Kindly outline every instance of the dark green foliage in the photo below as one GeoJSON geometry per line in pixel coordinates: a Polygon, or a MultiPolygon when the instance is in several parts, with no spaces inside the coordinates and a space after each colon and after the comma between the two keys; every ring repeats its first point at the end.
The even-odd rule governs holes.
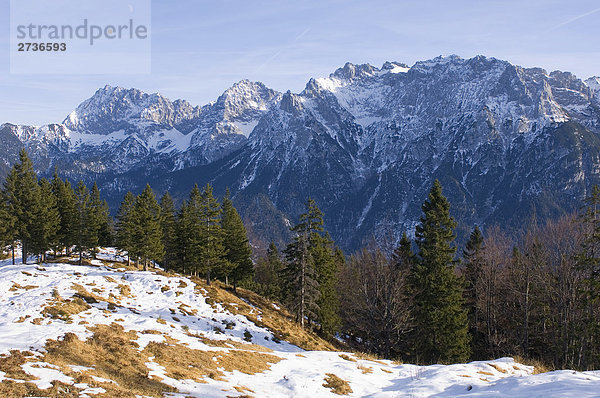
{"type": "Polygon", "coordinates": [[[233,280],[233,286],[235,292],[238,282],[249,281],[253,277],[254,269],[251,257],[252,253],[246,233],[245,227],[229,196],[228,190],[222,205],[223,215],[222,213],[221,225],[224,235],[224,247],[226,255],[226,259],[231,266],[229,275],[233,280]]]}
{"type": "Polygon", "coordinates": [[[39,202],[36,208],[35,218],[39,221],[32,226],[30,244],[31,252],[40,256],[42,262],[45,256],[45,252],[51,248],[57,248],[59,239],[60,215],[57,205],[57,201],[52,191],[52,186],[46,179],[42,178],[39,182],[39,186],[38,190],[40,197],[39,202]]]}
{"type": "Polygon", "coordinates": [[[415,323],[415,332],[413,337],[415,353],[420,361],[427,363],[441,362],[446,363],[465,361],[470,356],[467,314],[463,306],[463,287],[461,281],[455,274],[455,262],[454,257],[456,249],[452,244],[456,223],[450,215],[450,205],[442,193],[441,184],[436,179],[428,197],[422,207],[423,215],[416,229],[416,240],[419,251],[417,260],[412,267],[410,278],[410,285],[414,296],[413,319],[415,323]]]}
{"type": "Polygon", "coordinates": [[[90,211],[90,193],[83,181],[79,181],[75,190],[76,200],[76,210],[77,218],[75,223],[76,227],[77,242],[76,243],[76,249],[79,254],[79,263],[82,264],[83,252],[91,248],[93,244],[97,241],[97,237],[93,219],[89,225],[90,211]]]}
{"type": "Polygon", "coordinates": [[[317,318],[318,309],[319,289],[316,272],[310,249],[310,238],[313,233],[322,230],[322,215],[313,200],[309,199],[306,204],[306,212],[300,215],[300,222],[291,229],[295,236],[285,249],[286,265],[282,273],[282,281],[284,285],[284,299],[289,309],[295,316],[297,322],[304,326],[306,320],[313,320],[317,318]]]}
{"type": "Polygon", "coordinates": [[[165,254],[163,260],[163,267],[168,270],[175,267],[177,248],[177,223],[175,213],[175,207],[173,199],[167,191],[162,197],[160,201],[161,213],[161,219],[162,243],[165,250],[165,254]]]}
{"type": "Polygon", "coordinates": [[[26,263],[27,259],[27,255],[31,253],[30,244],[32,230],[38,221],[35,216],[39,213],[40,197],[37,176],[33,168],[33,164],[24,149],[19,153],[19,161],[13,166],[5,180],[4,187],[5,199],[7,203],[8,211],[14,218],[15,234],[16,239],[21,240],[22,250],[22,262],[26,263]]]}
{"type": "Polygon", "coordinates": [[[338,331],[341,323],[339,315],[340,305],[337,291],[338,273],[341,259],[336,254],[333,246],[333,242],[328,235],[322,236],[315,232],[311,235],[310,250],[316,272],[316,276],[319,287],[319,297],[317,301],[318,310],[317,313],[317,321],[320,326],[320,331],[327,336],[331,336],[338,331]]]}
{"type": "Polygon", "coordinates": [[[66,248],[67,255],[74,244],[76,240],[76,222],[77,218],[76,207],[76,200],[75,193],[68,180],[62,181],[59,177],[57,172],[55,172],[52,181],[52,190],[56,199],[60,219],[60,223],[58,233],[58,249],[66,248]]]}
{"type": "Polygon", "coordinates": [[[109,210],[107,202],[100,198],[100,192],[95,181],[90,194],[89,212],[88,217],[88,224],[90,244],[94,257],[97,251],[96,247],[100,245],[108,245],[112,243],[112,223],[109,216],[109,210]]]}
{"type": "MultiPolygon", "coordinates": [[[[464,264],[463,265],[463,275],[465,282],[464,297],[466,306],[468,311],[469,329],[472,341],[471,340],[472,352],[475,354],[484,353],[486,344],[484,334],[479,330],[478,293],[478,287],[481,282],[483,262],[482,255],[483,245],[484,241],[483,236],[478,226],[475,226],[465,246],[463,253],[464,264]]],[[[486,359],[483,357],[476,359],[486,359]]]]}
{"type": "Polygon", "coordinates": [[[409,272],[415,260],[415,256],[412,250],[411,246],[411,242],[406,233],[404,231],[398,246],[394,251],[392,255],[392,262],[399,272],[409,272]]]}
{"type": "Polygon", "coordinates": [[[160,207],[150,186],[146,184],[146,187],[142,193],[136,197],[132,210],[130,214],[131,230],[131,241],[132,245],[130,253],[141,260],[145,271],[149,261],[156,261],[162,259],[164,255],[164,247],[162,241],[162,236],[160,207]]]}
{"type": "Polygon", "coordinates": [[[208,184],[201,193],[197,185],[191,191],[189,200],[187,204],[188,208],[189,220],[186,221],[190,224],[189,237],[189,250],[186,250],[189,261],[195,274],[201,273],[206,275],[206,281],[210,285],[211,275],[214,272],[224,274],[228,273],[227,268],[231,266],[225,258],[224,236],[220,221],[221,221],[221,207],[217,200],[213,197],[212,187],[208,184]]]}
{"type": "Polygon", "coordinates": [[[266,297],[277,300],[282,300],[281,281],[281,274],[284,266],[277,248],[274,242],[271,242],[267,251],[267,255],[258,259],[255,268],[255,281],[257,292],[266,297]]]}
{"type": "Polygon", "coordinates": [[[14,231],[15,223],[15,219],[9,211],[7,203],[4,192],[0,192],[0,247],[4,248],[5,246],[13,244],[15,237],[14,231]]]}
{"type": "Polygon", "coordinates": [[[131,257],[130,252],[133,248],[134,243],[133,240],[133,228],[132,215],[135,198],[131,192],[127,192],[118,210],[116,221],[116,244],[119,249],[128,253],[128,264],[131,257]]]}
{"type": "Polygon", "coordinates": [[[291,312],[295,315],[303,327],[307,319],[309,323],[316,321],[320,326],[322,333],[331,334],[339,327],[339,302],[336,289],[337,281],[337,263],[333,251],[333,245],[328,235],[323,235],[323,214],[312,199],[308,199],[305,206],[307,211],[300,215],[299,223],[290,230],[296,235],[285,251],[286,265],[281,274],[284,288],[282,296],[291,312]]]}

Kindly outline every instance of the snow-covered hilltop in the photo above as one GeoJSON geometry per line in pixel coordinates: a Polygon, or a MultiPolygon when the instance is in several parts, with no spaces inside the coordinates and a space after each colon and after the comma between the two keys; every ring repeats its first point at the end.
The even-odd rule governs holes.
{"type": "MultiPolygon", "coordinates": [[[[333,236],[344,248],[356,248],[365,237],[411,228],[418,218],[420,204],[435,177],[440,179],[461,220],[469,224],[503,223],[516,224],[535,206],[539,218],[553,216],[583,197],[593,183],[599,182],[600,80],[596,77],[583,81],[568,72],[548,72],[539,68],[523,68],[502,60],[480,56],[465,60],[455,55],[417,62],[412,66],[390,61],[381,66],[346,64],[326,78],[311,79],[301,93],[279,93],[261,84],[241,80],[211,104],[196,108],[183,100],[171,101],[160,95],[108,86],[97,91],[60,124],[38,127],[1,125],[0,140],[27,146],[41,172],[52,170],[56,164],[69,178],[97,179],[108,195],[118,199],[128,190],[135,190],[150,181],[160,190],[187,191],[194,182],[210,182],[220,191],[229,186],[234,194],[251,195],[264,194],[278,210],[294,218],[307,196],[315,198],[324,211],[333,236]]],[[[11,163],[17,148],[0,151],[4,165],[11,163]]]]}
{"type": "Polygon", "coordinates": [[[9,261],[0,261],[0,395],[8,397],[30,395],[81,397],[121,396],[222,397],[231,396],[282,397],[371,396],[375,397],[410,396],[419,397],[490,396],[525,397],[546,395],[556,397],[578,396],[583,398],[597,396],[600,372],[559,371],[534,375],[532,367],[519,364],[510,358],[445,366],[417,366],[373,359],[358,354],[338,352],[317,337],[300,330],[276,304],[243,290],[240,297],[214,286],[209,287],[199,280],[160,272],[129,270],[117,262],[114,250],[106,249],[88,267],[62,263],[10,265],[9,261]]]}

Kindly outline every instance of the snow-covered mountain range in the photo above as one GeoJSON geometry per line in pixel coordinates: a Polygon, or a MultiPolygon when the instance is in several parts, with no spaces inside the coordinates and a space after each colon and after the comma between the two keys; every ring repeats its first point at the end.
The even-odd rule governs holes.
{"type": "MultiPolygon", "coordinates": [[[[327,227],[344,248],[354,248],[370,236],[391,233],[396,236],[404,229],[411,230],[419,218],[420,206],[434,178],[440,179],[465,232],[474,223],[487,224],[501,222],[516,226],[535,209],[538,217],[548,217],[573,208],[599,178],[600,122],[600,78],[596,77],[583,81],[568,72],[548,72],[539,68],[523,68],[501,60],[479,56],[467,60],[452,55],[408,65],[388,61],[381,67],[347,64],[326,78],[311,79],[301,93],[281,93],[245,80],[234,85],[214,102],[197,108],[182,100],[170,101],[163,96],[107,86],[99,90],[59,124],[36,127],[5,124],[0,127],[0,141],[13,144],[0,155],[6,166],[14,160],[18,147],[25,146],[33,156],[40,171],[47,172],[56,165],[69,178],[97,179],[106,192],[120,199],[126,190],[136,190],[149,181],[156,188],[183,195],[194,182],[211,182],[219,192],[230,186],[242,210],[258,195],[281,213],[279,219],[296,216],[309,195],[325,210],[327,227]]],[[[248,213],[260,214],[260,208],[248,213]]]]}

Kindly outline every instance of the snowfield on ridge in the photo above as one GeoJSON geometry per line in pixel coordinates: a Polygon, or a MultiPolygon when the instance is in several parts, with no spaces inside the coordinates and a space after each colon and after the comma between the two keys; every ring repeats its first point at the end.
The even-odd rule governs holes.
{"type": "Polygon", "coordinates": [[[207,287],[200,280],[167,274],[158,270],[139,271],[122,267],[113,249],[104,249],[90,265],[79,266],[69,263],[11,264],[10,260],[0,261],[0,396],[35,395],[77,397],[143,396],[198,397],[254,396],[259,397],[321,397],[343,395],[358,397],[408,397],[503,396],[596,397],[600,395],[600,371],[580,372],[565,370],[534,375],[533,367],[522,365],[510,358],[451,365],[419,366],[369,358],[358,354],[338,352],[308,333],[294,338],[308,343],[295,345],[289,342],[298,332],[275,330],[272,325],[289,316],[273,302],[257,303],[214,286],[207,287]],[[306,350],[300,347],[324,349],[306,350]]]}

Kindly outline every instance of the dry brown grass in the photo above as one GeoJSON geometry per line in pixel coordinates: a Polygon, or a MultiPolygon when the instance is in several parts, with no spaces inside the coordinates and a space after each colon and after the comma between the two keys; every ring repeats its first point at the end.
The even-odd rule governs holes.
{"type": "Polygon", "coordinates": [[[392,371],[382,368],[379,369],[384,372],[389,374],[393,373],[392,371]]]}
{"type": "Polygon", "coordinates": [[[370,367],[359,365],[358,364],[357,368],[362,371],[363,374],[371,374],[373,371],[374,370],[370,367]]]}
{"type": "Polygon", "coordinates": [[[493,363],[489,363],[487,364],[496,370],[501,373],[507,373],[507,370],[504,369],[498,365],[493,363]]]}
{"type": "Polygon", "coordinates": [[[341,395],[347,395],[353,392],[348,382],[340,378],[332,373],[327,373],[325,378],[323,386],[330,389],[334,394],[341,395]]]}
{"type": "Polygon", "coordinates": [[[493,376],[494,374],[492,372],[484,371],[479,371],[476,373],[489,376],[493,376]]]}
{"type": "Polygon", "coordinates": [[[131,297],[131,291],[129,286],[124,284],[119,284],[118,287],[120,294],[123,297],[131,297]]]}
{"type": "Polygon", "coordinates": [[[517,362],[523,365],[530,366],[534,368],[533,374],[538,374],[550,372],[556,370],[554,367],[544,363],[542,361],[534,359],[529,359],[518,356],[514,357],[515,362],[517,362]]]}
{"type": "Polygon", "coordinates": [[[236,370],[251,375],[262,372],[269,369],[271,364],[279,362],[282,358],[273,355],[260,352],[241,350],[215,351],[205,351],[197,350],[178,344],[174,340],[167,336],[164,343],[151,342],[142,353],[143,357],[154,356],[154,361],[165,368],[167,376],[177,379],[190,379],[200,382],[206,382],[205,377],[217,380],[224,380],[224,371],[229,372],[236,370]]]}
{"type": "Polygon", "coordinates": [[[345,361],[357,362],[357,360],[351,357],[346,354],[341,354],[338,356],[342,359],[347,360],[345,361]]]}
{"type": "Polygon", "coordinates": [[[99,325],[89,329],[95,334],[84,342],[78,339],[76,335],[69,333],[60,341],[50,340],[46,345],[45,361],[60,366],[64,373],[74,377],[78,374],[69,374],[70,365],[93,367],[93,371],[85,371],[91,381],[90,385],[99,385],[108,392],[104,396],[113,397],[130,397],[136,395],[159,397],[168,392],[174,392],[175,389],[159,381],[148,378],[147,358],[139,353],[137,344],[130,340],[138,338],[136,332],[125,332],[122,326],[114,323],[109,326],[105,325],[99,325]],[[94,382],[89,376],[90,374],[114,381],[118,384],[94,382]]]}
{"type": "Polygon", "coordinates": [[[306,350],[314,350],[335,351],[336,349],[331,343],[326,341],[311,331],[302,328],[285,309],[277,310],[272,306],[273,302],[249,290],[237,288],[237,296],[222,283],[218,281],[212,281],[211,286],[207,286],[204,280],[193,276],[192,280],[196,285],[196,291],[208,297],[206,302],[214,306],[218,302],[227,310],[233,313],[243,315],[257,325],[269,329],[274,335],[274,341],[284,340],[306,350]],[[261,315],[261,321],[258,320],[257,315],[261,315]]]}
{"type": "Polygon", "coordinates": [[[15,282],[13,282],[13,284],[11,288],[9,288],[9,291],[26,290],[26,291],[34,289],[40,287],[35,285],[30,285],[22,286],[15,282]]]}
{"type": "Polygon", "coordinates": [[[65,299],[59,296],[58,293],[53,293],[54,299],[42,309],[41,313],[45,316],[54,319],[59,319],[68,323],[72,322],[71,316],[87,310],[91,308],[81,297],[74,297],[70,299],[65,299]]]}

